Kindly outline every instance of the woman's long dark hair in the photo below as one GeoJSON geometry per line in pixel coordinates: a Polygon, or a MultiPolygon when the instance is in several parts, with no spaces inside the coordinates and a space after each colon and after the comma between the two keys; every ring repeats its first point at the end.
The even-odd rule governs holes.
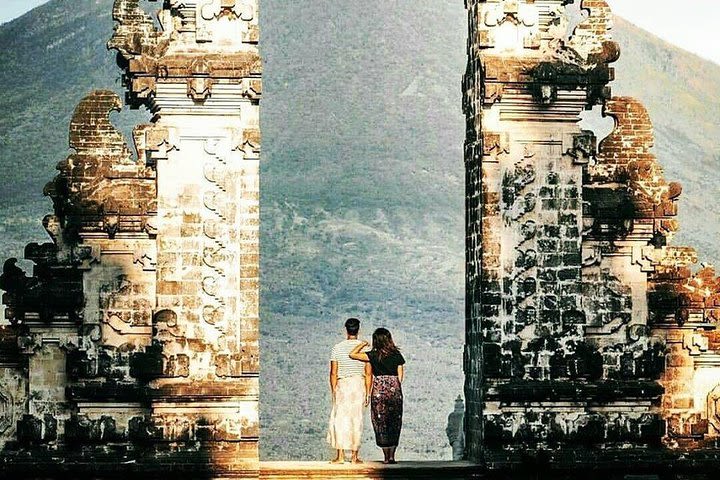
{"type": "Polygon", "coordinates": [[[372,335],[372,344],[373,349],[377,354],[380,359],[386,358],[396,353],[399,353],[399,350],[393,341],[390,331],[384,328],[377,328],[372,335]]]}

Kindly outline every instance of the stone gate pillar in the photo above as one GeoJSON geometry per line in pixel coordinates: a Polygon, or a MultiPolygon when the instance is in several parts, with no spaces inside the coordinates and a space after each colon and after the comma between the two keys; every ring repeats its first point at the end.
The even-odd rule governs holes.
{"type": "Polygon", "coordinates": [[[152,427],[156,439],[182,451],[197,449],[214,468],[250,471],[258,469],[258,367],[259,217],[259,101],[261,94],[261,62],[258,50],[258,5],[256,0],[166,0],[158,15],[159,29],[138,5],[138,0],[116,0],[113,15],[118,23],[109,47],[117,50],[125,75],[129,101],[135,105],[146,104],[154,114],[153,123],[137,131],[136,142],[157,171],[157,274],[156,309],[153,316],[153,346],[136,358],[132,367],[150,382],[152,427]]]}
{"type": "MultiPolygon", "coordinates": [[[[467,179],[467,337],[465,359],[467,409],[466,422],[467,456],[490,465],[511,464],[526,455],[602,445],[609,448],[623,443],[641,447],[659,442],[663,427],[657,409],[662,390],[656,381],[662,369],[662,352],[649,346],[646,311],[642,307],[646,278],[640,267],[632,266],[630,248],[619,249],[609,242],[630,240],[605,231],[592,210],[596,205],[606,209],[618,197],[611,194],[589,204],[590,192],[585,184],[596,161],[596,140],[593,133],[579,128],[580,112],[606,102],[614,70],[608,66],[618,58],[619,50],[610,37],[611,13],[604,0],[466,0],[469,16],[469,62],[464,84],[464,108],[467,119],[466,163],[467,179]],[[593,252],[603,252],[602,262],[593,252]]],[[[645,240],[638,225],[635,238],[646,246],[653,236],[645,240]]]]}

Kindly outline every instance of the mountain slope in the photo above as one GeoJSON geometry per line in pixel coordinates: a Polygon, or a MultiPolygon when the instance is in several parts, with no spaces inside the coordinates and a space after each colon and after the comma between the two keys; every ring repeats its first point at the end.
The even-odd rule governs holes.
{"type": "MultiPolygon", "coordinates": [[[[464,220],[463,123],[459,82],[465,67],[466,15],[457,0],[371,0],[360,2],[262,0],[262,49],[266,63],[263,107],[262,228],[263,458],[322,458],[324,430],[329,406],[325,387],[327,352],[340,333],[343,316],[360,315],[365,333],[382,324],[393,329],[408,359],[407,409],[402,458],[448,458],[444,422],[462,388],[464,220]]],[[[44,238],[39,222],[51,205],[41,197],[42,187],[54,174],[53,166],[67,155],[67,122],[78,100],[93,88],[120,89],[118,68],[104,45],[112,30],[111,0],[55,0],[0,28],[0,78],[5,88],[0,100],[0,164],[6,174],[0,179],[0,254],[20,257],[25,242],[44,238]]],[[[613,90],[616,95],[633,95],[647,102],[658,132],[657,153],[669,179],[684,182],[685,192],[681,205],[682,242],[700,247],[704,258],[720,263],[720,219],[708,193],[717,194],[720,85],[720,68],[669,45],[619,19],[616,33],[623,49],[613,90]]],[[[113,118],[123,130],[148,118],[145,112],[124,111],[113,118]]],[[[370,426],[366,426],[366,444],[370,445],[370,426]]]]}

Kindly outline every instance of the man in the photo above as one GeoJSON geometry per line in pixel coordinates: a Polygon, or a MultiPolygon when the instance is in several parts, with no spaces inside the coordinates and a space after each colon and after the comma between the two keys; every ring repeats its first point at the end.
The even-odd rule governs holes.
{"type": "Polygon", "coordinates": [[[370,376],[370,365],[350,358],[349,354],[361,341],[357,339],[361,322],[355,318],[350,318],[345,323],[346,339],[333,347],[330,360],[330,385],[333,403],[330,419],[327,441],[338,452],[332,463],[344,463],[346,450],[350,450],[352,463],[362,463],[358,455],[363,431],[363,422],[364,408],[369,404],[369,396],[366,390],[366,376],[370,376]]]}

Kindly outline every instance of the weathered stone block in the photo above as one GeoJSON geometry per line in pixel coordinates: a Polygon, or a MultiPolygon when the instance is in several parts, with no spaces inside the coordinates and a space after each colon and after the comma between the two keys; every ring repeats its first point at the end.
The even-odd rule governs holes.
{"type": "Polygon", "coordinates": [[[24,446],[33,446],[55,442],[58,436],[57,427],[57,419],[49,414],[45,414],[42,418],[32,415],[25,414],[18,422],[17,427],[17,439],[20,444],[24,446]]]}

